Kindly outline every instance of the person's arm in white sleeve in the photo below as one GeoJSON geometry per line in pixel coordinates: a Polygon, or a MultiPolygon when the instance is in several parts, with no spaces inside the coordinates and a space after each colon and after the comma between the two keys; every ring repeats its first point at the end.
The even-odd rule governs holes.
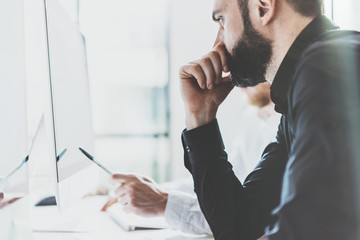
{"type": "Polygon", "coordinates": [[[173,191],[169,193],[164,215],[167,223],[172,227],[187,233],[196,234],[205,234],[210,235],[212,233],[208,224],[201,210],[196,196],[186,193],[178,191],[173,191]]]}
{"type": "Polygon", "coordinates": [[[182,191],[170,191],[165,189],[176,189],[176,184],[178,189],[185,189],[191,192],[190,189],[193,189],[193,184],[189,184],[189,180],[185,179],[178,184],[174,183],[169,183],[164,186],[159,186],[151,179],[139,175],[127,174],[114,174],[113,177],[114,182],[120,183],[120,187],[114,192],[118,195],[114,198],[111,198],[104,206],[102,210],[104,211],[113,204],[117,202],[123,205],[124,211],[147,217],[163,216],[170,226],[185,232],[195,234],[211,234],[211,231],[200,209],[196,196],[182,191]],[[174,188],[170,188],[172,184],[174,188]]]}

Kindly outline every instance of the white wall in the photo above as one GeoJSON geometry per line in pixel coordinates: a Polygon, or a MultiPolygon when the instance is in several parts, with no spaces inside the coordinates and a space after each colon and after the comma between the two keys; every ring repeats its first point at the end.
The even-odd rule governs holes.
{"type": "Polygon", "coordinates": [[[358,0],[334,0],[334,20],[341,28],[346,29],[355,29],[359,31],[360,29],[360,17],[359,13],[360,7],[360,1],[358,0]]]}
{"type": "MultiPolygon", "coordinates": [[[[181,66],[204,55],[211,50],[216,36],[218,26],[212,20],[212,7],[213,1],[205,0],[170,0],[170,62],[171,66],[170,73],[170,106],[171,128],[172,156],[172,178],[184,177],[189,175],[183,164],[183,151],[181,141],[181,132],[185,127],[183,102],[181,98],[178,75],[178,71],[181,66]]],[[[234,138],[234,127],[244,105],[243,96],[239,89],[234,89],[228,98],[219,109],[218,119],[224,140],[225,145],[229,146],[234,138]]]]}
{"type": "Polygon", "coordinates": [[[63,6],[73,21],[77,22],[79,21],[78,10],[79,12],[78,5],[78,0],[58,0],[63,6]]]}
{"type": "Polygon", "coordinates": [[[8,174],[13,169],[18,166],[27,154],[26,132],[26,110],[25,87],[25,49],[24,26],[24,4],[23,0],[0,0],[0,29],[1,33],[0,42],[0,108],[1,117],[0,124],[0,176],[8,174]]]}

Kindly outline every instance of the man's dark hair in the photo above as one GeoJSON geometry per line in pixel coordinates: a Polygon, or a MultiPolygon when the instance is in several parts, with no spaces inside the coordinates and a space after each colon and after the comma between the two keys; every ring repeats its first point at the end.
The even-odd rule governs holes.
{"type": "MultiPolygon", "coordinates": [[[[323,0],[286,0],[295,10],[296,11],[303,15],[308,17],[312,17],[317,16],[322,14],[323,0]]],[[[246,7],[247,9],[248,5],[248,0],[238,0],[241,8],[246,7]]]]}

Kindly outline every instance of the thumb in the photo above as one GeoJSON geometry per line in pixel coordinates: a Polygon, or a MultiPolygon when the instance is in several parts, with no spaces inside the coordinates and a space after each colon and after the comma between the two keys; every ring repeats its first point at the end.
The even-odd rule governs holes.
{"type": "Polygon", "coordinates": [[[117,203],[117,198],[113,197],[109,199],[102,208],[101,211],[105,211],[111,206],[116,203],[117,203]]]}
{"type": "Polygon", "coordinates": [[[113,183],[122,183],[120,184],[127,182],[129,178],[129,176],[125,174],[115,173],[116,174],[112,174],[112,179],[111,179],[113,183]]]}
{"type": "Polygon", "coordinates": [[[234,87],[234,86],[231,81],[226,81],[228,82],[223,82],[219,84],[216,85],[215,92],[216,97],[214,98],[215,104],[216,105],[218,106],[222,104],[222,103],[226,98],[232,90],[234,87]]]}
{"type": "Polygon", "coordinates": [[[222,92],[225,98],[232,90],[233,90],[234,86],[230,79],[230,77],[227,81],[227,79],[220,83],[215,86],[220,89],[218,91],[222,92]]]}

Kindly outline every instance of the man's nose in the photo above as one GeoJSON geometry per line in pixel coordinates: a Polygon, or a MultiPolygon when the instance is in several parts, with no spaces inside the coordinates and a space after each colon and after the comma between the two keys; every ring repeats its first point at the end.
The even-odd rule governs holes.
{"type": "Polygon", "coordinates": [[[220,31],[219,31],[215,40],[215,41],[213,45],[213,49],[214,48],[218,46],[224,45],[224,43],[222,39],[222,37],[220,31]]]}

